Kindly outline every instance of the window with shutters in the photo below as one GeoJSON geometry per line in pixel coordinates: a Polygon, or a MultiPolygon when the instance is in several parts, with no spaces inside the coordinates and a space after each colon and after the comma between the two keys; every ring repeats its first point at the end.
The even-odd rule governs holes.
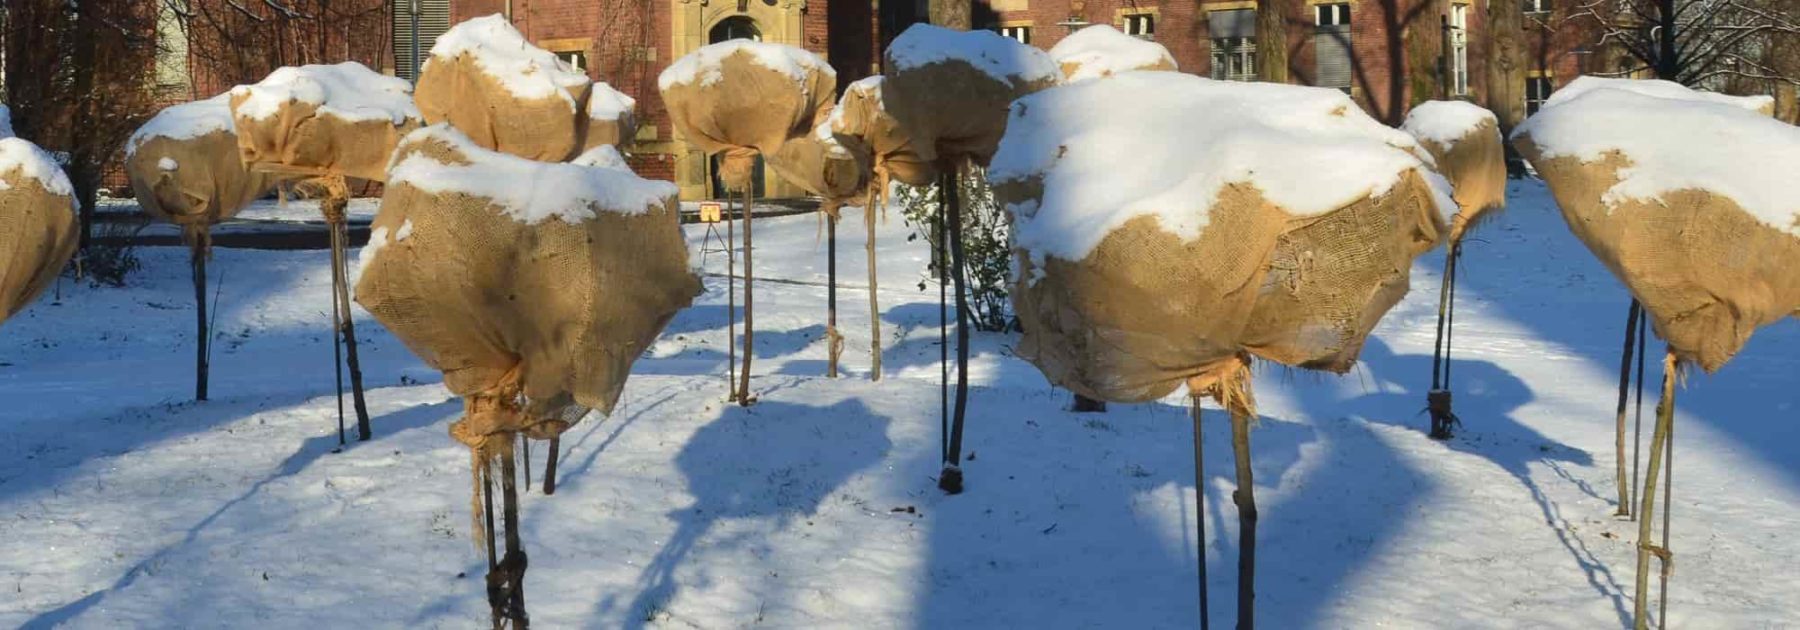
{"type": "Polygon", "coordinates": [[[1219,80],[1256,81],[1255,51],[1255,9],[1210,10],[1207,17],[1211,49],[1211,77],[1219,80]]]}
{"type": "Polygon", "coordinates": [[[1022,44],[1031,44],[1031,27],[1023,25],[1015,25],[1013,26],[1001,26],[998,30],[999,34],[1003,36],[1017,41],[1022,44]]]}
{"type": "Polygon", "coordinates": [[[1525,92],[1527,115],[1533,115],[1537,113],[1554,89],[1552,77],[1544,76],[1531,76],[1526,79],[1526,88],[1525,92]]]}
{"type": "Polygon", "coordinates": [[[416,81],[417,72],[422,66],[437,38],[450,28],[450,0],[395,0],[393,15],[392,36],[396,75],[410,81],[416,81]]]}
{"type": "Polygon", "coordinates": [[[1315,85],[1322,87],[1330,87],[1348,91],[1352,85],[1353,51],[1351,32],[1350,7],[1349,3],[1315,4],[1315,16],[1316,28],[1314,39],[1316,74],[1315,85]]]}
{"type": "Polygon", "coordinates": [[[1138,13],[1123,16],[1123,31],[1127,34],[1143,39],[1154,41],[1155,17],[1152,13],[1138,13]]]}
{"type": "Polygon", "coordinates": [[[1469,92],[1468,42],[1467,20],[1469,4],[1452,4],[1450,13],[1451,65],[1453,96],[1466,96],[1469,92]]]}

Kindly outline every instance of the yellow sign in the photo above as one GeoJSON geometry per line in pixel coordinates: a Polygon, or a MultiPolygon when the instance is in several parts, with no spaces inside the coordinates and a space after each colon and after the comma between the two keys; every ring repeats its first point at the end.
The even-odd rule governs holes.
{"type": "Polygon", "coordinates": [[[704,202],[700,204],[699,215],[700,222],[705,223],[717,223],[721,221],[722,217],[722,204],[715,202],[704,202]]]}

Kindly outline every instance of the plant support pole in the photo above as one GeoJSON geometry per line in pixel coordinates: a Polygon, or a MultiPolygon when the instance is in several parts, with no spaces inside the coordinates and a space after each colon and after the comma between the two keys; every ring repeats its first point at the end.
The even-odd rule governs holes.
{"type": "Polygon", "coordinates": [[[209,367],[208,363],[210,335],[208,323],[206,292],[206,267],[208,252],[207,237],[197,230],[190,235],[191,272],[196,304],[197,337],[195,401],[207,401],[208,395],[209,367]]]}
{"type": "Polygon", "coordinates": [[[753,354],[753,232],[752,224],[753,184],[746,184],[743,194],[743,221],[745,225],[744,258],[745,262],[744,321],[744,336],[742,364],[739,374],[739,390],[737,398],[740,406],[750,406],[754,401],[749,392],[748,386],[753,354]]]}
{"type": "Polygon", "coordinates": [[[1666,447],[1672,428],[1675,402],[1676,356],[1671,350],[1665,357],[1661,400],[1658,405],[1656,423],[1651,440],[1649,460],[1645,471],[1644,484],[1639,493],[1638,526],[1638,554],[1635,581],[1635,595],[1633,617],[1635,630],[1648,630],[1649,565],[1653,555],[1660,559],[1665,580],[1672,559],[1666,545],[1659,546],[1652,543],[1657,481],[1665,460],[1666,447]]]}
{"type": "MultiPolygon", "coordinates": [[[[871,327],[871,381],[881,380],[881,332],[877,274],[877,266],[875,250],[876,236],[875,214],[876,210],[874,202],[878,193],[870,192],[870,204],[865,209],[865,225],[867,233],[865,248],[869,284],[869,304],[871,327]]],[[[879,193],[882,205],[885,206],[886,191],[885,185],[879,193]]]]}
{"type": "Polygon", "coordinates": [[[1209,630],[1209,606],[1205,525],[1205,482],[1203,449],[1202,402],[1202,395],[1197,392],[1190,391],[1191,403],[1191,412],[1194,435],[1195,509],[1197,533],[1196,544],[1198,556],[1198,588],[1200,623],[1201,630],[1209,630]]]}
{"type": "Polygon", "coordinates": [[[1254,590],[1256,535],[1258,516],[1253,490],[1253,478],[1249,432],[1251,417],[1243,409],[1230,409],[1233,438],[1233,447],[1238,488],[1232,494],[1238,510],[1240,523],[1239,539],[1238,630],[1250,630],[1254,628],[1255,599],[1254,590]]]}
{"type": "Polygon", "coordinates": [[[945,457],[943,473],[940,477],[940,489],[949,494],[960,494],[963,489],[963,476],[960,463],[968,395],[968,373],[969,337],[966,295],[960,190],[960,168],[947,170],[946,180],[947,210],[947,234],[949,238],[956,320],[957,351],[956,364],[957,377],[951,421],[949,449],[945,457]]]}
{"type": "Polygon", "coordinates": [[[331,241],[335,296],[340,316],[338,333],[344,345],[344,357],[349,370],[354,407],[357,417],[357,432],[359,441],[366,441],[373,437],[364,394],[348,287],[346,246],[348,238],[345,211],[348,201],[348,191],[341,176],[334,176],[327,184],[327,195],[321,204],[332,236],[331,241]]]}
{"type": "Polygon", "coordinates": [[[827,237],[828,279],[828,311],[826,335],[828,346],[828,378],[838,378],[838,365],[843,343],[837,327],[837,242],[838,212],[835,210],[826,214],[828,229],[827,237]]]}
{"type": "Polygon", "coordinates": [[[728,402],[736,402],[739,397],[736,381],[737,360],[736,355],[737,322],[736,313],[736,293],[735,286],[736,272],[735,256],[737,245],[731,206],[733,201],[729,192],[726,192],[726,208],[723,214],[723,219],[727,226],[728,286],[728,402]]]}

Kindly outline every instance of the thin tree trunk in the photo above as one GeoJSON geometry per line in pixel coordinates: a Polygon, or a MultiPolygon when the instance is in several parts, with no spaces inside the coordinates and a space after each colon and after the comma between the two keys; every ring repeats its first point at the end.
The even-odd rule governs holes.
{"type": "MultiPolygon", "coordinates": [[[[865,224],[867,235],[865,249],[868,274],[872,361],[871,368],[871,380],[880,381],[882,373],[881,361],[882,355],[881,328],[877,278],[875,204],[871,203],[865,209],[865,224]]],[[[886,198],[886,190],[884,185],[880,193],[871,193],[871,201],[879,197],[881,205],[885,206],[886,198]]],[[[882,176],[881,181],[885,184],[886,179],[882,176]]]]}
{"type": "Polygon", "coordinates": [[[1249,431],[1251,417],[1241,409],[1231,409],[1231,416],[1235,465],[1238,487],[1232,494],[1239,513],[1240,523],[1238,605],[1238,630],[1250,630],[1254,628],[1255,599],[1254,590],[1256,531],[1258,516],[1254,498],[1249,431]]]}
{"type": "Polygon", "coordinates": [[[346,363],[349,369],[354,408],[357,416],[357,430],[359,442],[370,440],[372,436],[371,424],[364,395],[359,357],[355,337],[348,282],[346,245],[348,240],[345,211],[348,201],[348,191],[341,176],[337,176],[327,183],[327,196],[321,202],[331,235],[332,259],[332,272],[334,276],[335,300],[341,316],[338,332],[344,345],[346,363]]]}
{"type": "MultiPolygon", "coordinates": [[[[1499,1],[1488,5],[1487,26],[1486,105],[1488,109],[1496,114],[1502,136],[1507,137],[1525,118],[1524,88],[1526,67],[1524,51],[1523,8],[1521,2],[1499,1]]],[[[1506,154],[1509,175],[1517,177],[1524,174],[1523,161],[1510,143],[1503,143],[1506,154]]]]}
{"type": "Polygon", "coordinates": [[[197,341],[196,346],[195,401],[204,401],[208,400],[208,347],[210,340],[208,325],[206,290],[207,279],[206,275],[207,249],[203,235],[198,231],[206,228],[195,228],[195,232],[190,237],[191,272],[196,304],[197,341]]]}
{"type": "Polygon", "coordinates": [[[1657,422],[1653,433],[1648,464],[1646,468],[1643,487],[1639,490],[1638,531],[1638,560],[1635,579],[1634,626],[1637,630],[1648,630],[1647,608],[1649,589],[1649,568],[1652,555],[1666,554],[1666,549],[1652,544],[1653,517],[1655,513],[1656,485],[1665,459],[1665,444],[1672,429],[1675,401],[1676,359],[1671,351],[1665,360],[1661,400],[1657,408],[1657,422]]]}
{"type": "Polygon", "coordinates": [[[726,191],[726,208],[723,215],[723,220],[727,226],[728,286],[728,402],[736,402],[739,398],[736,379],[737,359],[736,353],[737,325],[736,291],[735,287],[736,273],[736,255],[737,244],[733,220],[730,206],[732,202],[730,193],[726,191]]]}
{"type": "Polygon", "coordinates": [[[753,230],[752,226],[753,184],[747,184],[743,194],[744,203],[743,212],[745,227],[744,256],[745,267],[744,318],[744,352],[739,377],[738,403],[742,406],[750,406],[754,401],[748,389],[753,353],[753,230]]]}
{"type": "Polygon", "coordinates": [[[1626,418],[1629,399],[1631,368],[1641,305],[1635,298],[1628,309],[1628,319],[1621,359],[1616,415],[1616,483],[1620,500],[1614,516],[1630,516],[1630,491],[1626,465],[1626,418]]]}
{"type": "Polygon", "coordinates": [[[843,343],[837,328],[837,237],[838,215],[835,211],[827,213],[828,275],[828,315],[826,335],[828,346],[828,378],[838,378],[838,365],[843,343]]]}

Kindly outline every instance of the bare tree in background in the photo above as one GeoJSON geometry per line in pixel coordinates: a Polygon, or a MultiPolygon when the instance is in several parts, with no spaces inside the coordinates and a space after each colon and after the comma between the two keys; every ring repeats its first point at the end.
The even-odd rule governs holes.
{"type": "Polygon", "coordinates": [[[209,97],[234,85],[258,81],[278,67],[354,60],[379,71],[391,61],[390,4],[387,0],[263,0],[255,3],[236,0],[159,0],[169,10],[177,15],[186,37],[195,98],[209,97]]]}
{"type": "Polygon", "coordinates": [[[1599,27],[1601,46],[1618,46],[1627,62],[1616,73],[1653,72],[1656,77],[1691,86],[1723,87],[1735,80],[1794,82],[1800,79],[1792,67],[1784,68],[1771,55],[1792,47],[1796,38],[1800,38],[1800,5],[1791,0],[1585,0],[1577,10],[1599,27]]]}
{"type": "Polygon", "coordinates": [[[3,39],[5,102],[11,107],[16,133],[57,155],[72,183],[80,206],[82,252],[88,251],[96,201],[105,165],[116,160],[127,137],[155,111],[153,71],[158,51],[154,5],[131,2],[71,2],[67,0],[9,0],[0,6],[3,39]]]}

